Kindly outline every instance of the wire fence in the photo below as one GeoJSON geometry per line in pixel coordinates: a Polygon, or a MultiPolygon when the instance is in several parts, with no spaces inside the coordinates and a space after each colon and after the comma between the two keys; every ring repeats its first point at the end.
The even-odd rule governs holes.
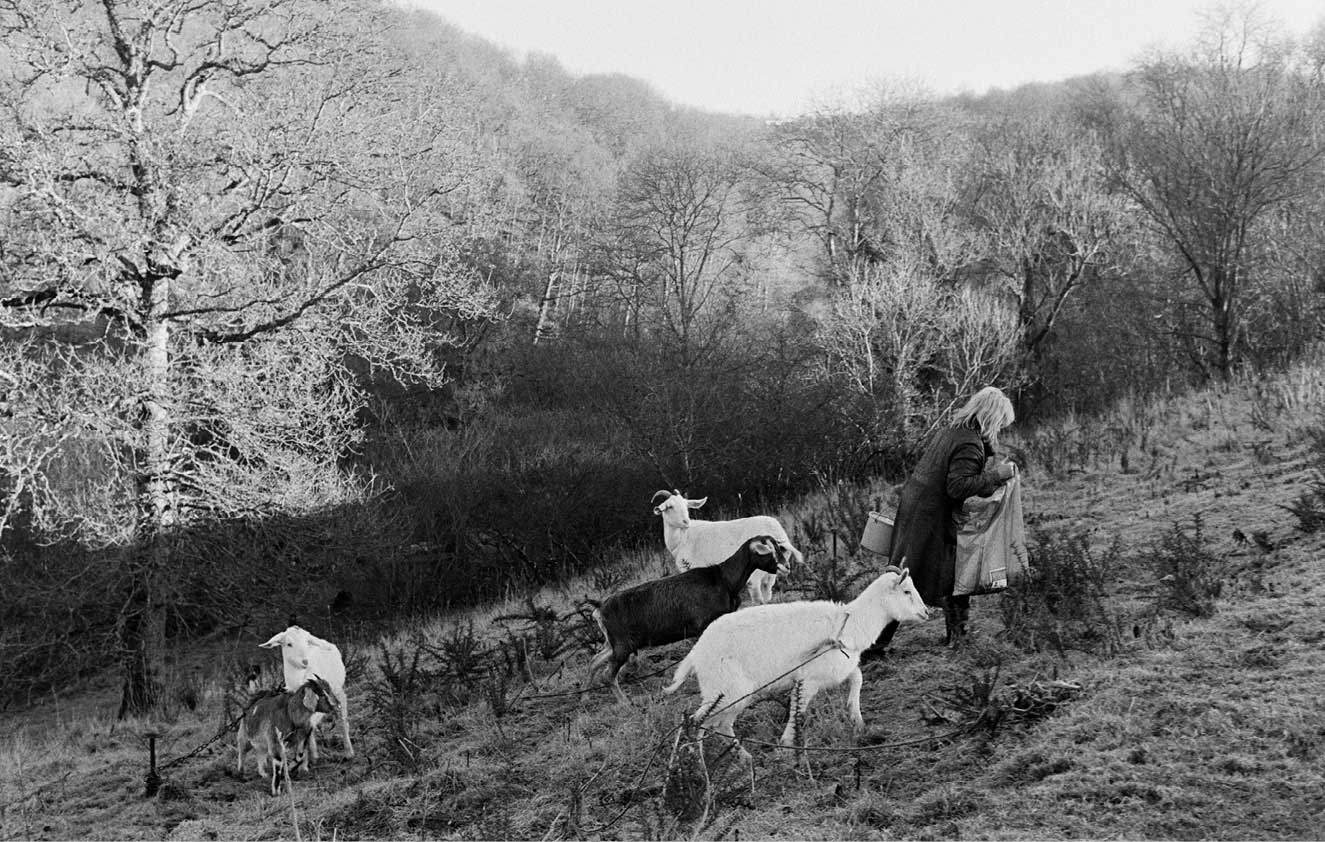
{"type": "MultiPolygon", "coordinates": [[[[589,778],[573,788],[574,799],[581,799],[613,769],[620,770],[640,762],[638,769],[628,772],[628,786],[609,785],[603,793],[612,792],[622,805],[597,826],[575,826],[578,832],[599,835],[608,833],[635,810],[650,801],[658,786],[649,779],[660,772],[664,777],[664,792],[681,746],[687,734],[697,743],[715,731],[707,723],[732,707],[766,695],[817,659],[842,648],[833,640],[801,661],[741,696],[730,699],[718,697],[681,718],[677,724],[668,727],[646,745],[618,762],[606,761],[589,778]]],[[[745,746],[788,750],[822,756],[857,756],[902,748],[952,741],[970,730],[970,725],[951,727],[943,732],[887,742],[862,742],[860,737],[851,745],[806,746],[794,739],[792,744],[735,736],[718,753],[714,762],[745,746]]],[[[164,774],[204,755],[229,734],[233,734],[258,701],[279,690],[273,689],[254,692],[242,709],[207,738],[189,750],[157,764],[155,734],[148,734],[150,754],[146,793],[149,798],[159,790],[164,774]]],[[[611,682],[556,692],[526,693],[537,686],[532,680],[523,682],[519,691],[507,702],[509,708],[517,704],[575,698],[610,689],[611,682]]],[[[641,675],[620,682],[626,686],[640,685],[675,668],[676,660],[641,675]]],[[[58,782],[43,785],[1,805],[0,809],[33,797],[58,782]]],[[[555,673],[560,673],[567,663],[564,658],[555,673]]],[[[752,766],[750,787],[753,792],[754,774],[752,766]]]]}

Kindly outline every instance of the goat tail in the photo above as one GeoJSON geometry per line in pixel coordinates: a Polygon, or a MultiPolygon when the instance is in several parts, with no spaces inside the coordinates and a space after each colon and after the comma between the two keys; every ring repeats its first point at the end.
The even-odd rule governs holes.
{"type": "Polygon", "coordinates": [[[694,670],[693,658],[693,653],[687,655],[678,666],[671,684],[664,688],[662,692],[669,695],[680,689],[694,670]]]}

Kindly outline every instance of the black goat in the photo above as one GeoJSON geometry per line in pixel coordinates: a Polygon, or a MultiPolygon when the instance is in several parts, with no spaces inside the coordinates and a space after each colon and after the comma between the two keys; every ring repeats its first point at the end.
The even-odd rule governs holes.
{"type": "Polygon", "coordinates": [[[763,535],[748,539],[729,558],[714,566],[700,567],[632,587],[609,596],[592,614],[606,640],[605,648],[594,657],[589,668],[588,685],[593,685],[599,672],[608,668],[613,691],[621,702],[629,701],[617,681],[618,672],[637,650],[699,636],[714,619],[738,609],[747,580],[756,569],[775,575],[780,572],[785,551],[773,536],[763,535]]]}

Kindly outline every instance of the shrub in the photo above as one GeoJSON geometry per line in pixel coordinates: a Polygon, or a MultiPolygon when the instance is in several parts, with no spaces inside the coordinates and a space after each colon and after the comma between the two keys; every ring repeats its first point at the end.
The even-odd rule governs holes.
{"type": "Polygon", "coordinates": [[[1038,535],[1028,548],[1028,571],[1021,581],[1012,583],[1003,594],[1001,608],[1006,635],[1015,644],[1030,650],[1052,648],[1063,654],[1070,647],[1112,653],[1121,647],[1120,622],[1107,596],[1112,575],[1118,565],[1120,551],[1117,541],[1097,557],[1085,531],[1050,530],[1038,535]]]}
{"type": "Polygon", "coordinates": [[[1325,527],[1325,424],[1306,430],[1310,441],[1311,463],[1313,475],[1309,481],[1306,489],[1291,505],[1284,507],[1298,518],[1298,528],[1304,532],[1313,533],[1325,527]]]}
{"type": "Polygon", "coordinates": [[[592,646],[595,634],[594,625],[589,616],[577,609],[561,613],[549,605],[537,604],[531,594],[525,597],[525,610],[495,617],[493,622],[522,622],[526,624],[517,634],[508,630],[508,638],[517,641],[526,654],[533,653],[547,662],[587,645],[592,646]]]}
{"type": "Polygon", "coordinates": [[[1190,533],[1177,524],[1161,538],[1157,546],[1153,546],[1143,554],[1143,558],[1164,588],[1162,603],[1167,606],[1200,617],[1212,616],[1215,611],[1215,601],[1221,594],[1226,573],[1224,559],[1211,552],[1205,545],[1201,518],[1199,513],[1193,516],[1193,528],[1190,533]]]}
{"type": "Polygon", "coordinates": [[[0,547],[0,647],[0,711],[13,702],[29,703],[50,689],[102,668],[114,658],[115,611],[120,603],[115,598],[123,586],[115,572],[112,555],[92,553],[71,543],[63,543],[48,547],[20,547],[14,555],[0,547]]]}
{"type": "Polygon", "coordinates": [[[848,601],[859,592],[862,580],[867,581],[879,572],[887,562],[883,556],[860,552],[860,541],[870,510],[896,509],[896,492],[892,488],[882,495],[872,494],[869,486],[839,481],[823,481],[817,504],[795,520],[791,537],[805,556],[805,564],[793,566],[783,583],[784,589],[797,592],[809,599],[848,601]]]}
{"type": "Polygon", "coordinates": [[[860,581],[882,570],[885,563],[882,556],[869,556],[877,561],[877,570],[866,567],[856,567],[853,560],[829,552],[807,553],[804,565],[793,566],[789,575],[783,579],[782,588],[787,591],[793,591],[810,600],[829,600],[845,602],[855,597],[861,589],[860,581]]]}
{"type": "Polygon", "coordinates": [[[453,623],[445,634],[438,636],[421,635],[417,643],[424,652],[436,660],[439,665],[438,675],[443,679],[440,687],[442,698],[449,703],[461,704],[469,701],[471,693],[479,683],[491,661],[490,656],[476,632],[472,618],[465,624],[453,623]]]}
{"type": "Polygon", "coordinates": [[[868,572],[862,569],[851,569],[854,565],[839,547],[840,541],[830,518],[816,509],[798,518],[794,533],[793,542],[799,541],[805,560],[804,565],[793,565],[787,576],[782,577],[780,584],[783,590],[798,593],[808,599],[848,600],[856,593],[858,581],[868,572]]]}
{"type": "Polygon", "coordinates": [[[840,481],[825,482],[823,486],[824,494],[824,506],[823,515],[826,527],[850,555],[858,551],[865,524],[870,511],[888,508],[896,510],[896,494],[892,492],[890,500],[886,507],[883,497],[871,494],[870,486],[840,481]]]}
{"type": "Polygon", "coordinates": [[[1076,682],[1036,677],[1025,681],[1001,680],[999,666],[983,668],[960,677],[946,693],[937,694],[922,701],[930,723],[945,722],[993,734],[1006,725],[1028,725],[1052,714],[1059,706],[1076,697],[1084,689],[1076,682]]]}
{"type": "Polygon", "coordinates": [[[381,644],[377,678],[367,686],[366,700],[370,715],[367,719],[378,736],[387,756],[408,769],[416,769],[424,763],[426,747],[421,741],[421,726],[428,711],[425,706],[425,695],[438,684],[441,676],[423,663],[424,648],[420,639],[416,639],[406,646],[381,644]]]}

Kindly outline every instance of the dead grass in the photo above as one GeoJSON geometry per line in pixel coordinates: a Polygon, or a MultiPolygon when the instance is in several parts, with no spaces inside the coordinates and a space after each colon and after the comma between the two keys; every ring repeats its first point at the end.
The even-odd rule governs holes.
{"type": "MultiPolygon", "coordinates": [[[[1022,448],[1031,526],[1085,532],[1102,550],[1116,539],[1124,546],[1113,596],[1118,612],[1135,620],[1117,655],[1028,653],[1000,640],[998,597],[977,597],[972,612],[978,643],[956,653],[942,648],[940,623],[902,630],[887,661],[868,665],[862,701],[869,729],[857,751],[840,692],[827,693],[812,706],[802,759],[760,744],[776,742],[786,711],[782,701],[756,703],[737,725],[755,759],[753,793],[739,775],[711,788],[708,809],[679,816],[668,808],[663,787],[678,728],[695,701],[693,687],[669,698],[658,692],[687,643],[655,650],[622,673],[633,704],[619,707],[605,691],[577,692],[595,642],[579,644],[552,661],[531,655],[522,671],[508,677],[497,717],[490,693],[460,704],[445,694],[425,698],[417,740],[427,750],[412,769],[394,761],[359,694],[350,694],[359,758],[343,761],[333,741],[314,779],[294,781],[293,800],[269,798],[254,776],[235,778],[230,735],[195,758],[167,769],[157,796],[144,799],[147,731],[157,731],[163,762],[185,754],[217,733],[228,663],[253,657],[257,640],[213,641],[177,670],[178,684],[199,687],[195,708],[179,703],[155,720],[114,723],[114,676],[95,678],[66,693],[0,719],[0,838],[66,839],[347,838],[544,838],[1051,839],[1077,838],[1266,839],[1318,837],[1325,804],[1325,572],[1318,563],[1325,537],[1297,533],[1285,505],[1307,477],[1301,430],[1321,416],[1320,382],[1294,370],[1276,382],[1246,383],[1202,394],[1123,403],[1103,419],[1070,419],[1048,433],[1028,431],[1012,443],[1022,448]],[[1211,617],[1198,619],[1155,608],[1159,586],[1138,552],[1200,513],[1209,551],[1229,566],[1229,579],[1211,617]],[[926,721],[922,699],[944,697],[995,669],[1002,687],[1061,678],[1083,689],[1041,717],[939,739],[951,725],[926,721]],[[1269,552],[1234,540],[1233,530],[1266,532],[1276,548],[1269,552]],[[1052,471],[1034,455],[1052,441],[1052,471]]],[[[381,641],[404,647],[418,634],[440,636],[469,621],[491,646],[535,629],[503,618],[528,612],[530,601],[522,595],[480,610],[431,618],[381,641]]],[[[612,584],[600,575],[534,595],[533,602],[566,613],[612,584]]],[[[623,581],[639,581],[666,570],[660,549],[622,559],[623,581]]],[[[823,515],[827,491],[783,513],[788,522],[823,515]]],[[[372,654],[358,682],[374,680],[378,657],[372,654]]],[[[851,564],[877,567],[878,561],[847,554],[851,564]]]]}

